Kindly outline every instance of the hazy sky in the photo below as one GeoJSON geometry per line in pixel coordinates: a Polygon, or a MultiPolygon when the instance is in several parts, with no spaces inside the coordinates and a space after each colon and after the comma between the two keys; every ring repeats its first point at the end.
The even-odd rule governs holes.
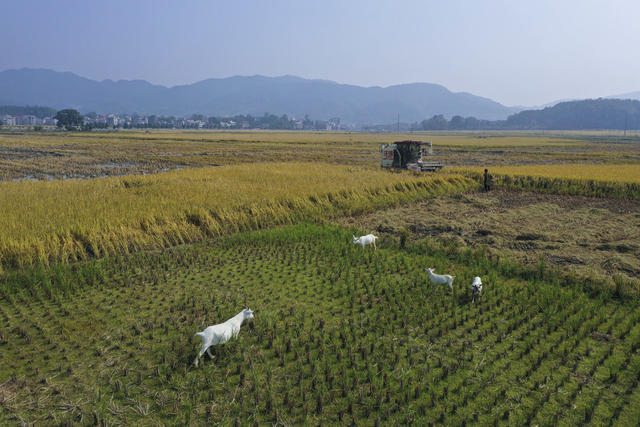
{"type": "Polygon", "coordinates": [[[72,72],[93,79],[141,79],[168,86],[195,82],[206,78],[259,74],[273,76],[288,74],[367,86],[423,82],[439,83],[454,91],[466,91],[510,105],[538,105],[558,99],[596,97],[640,90],[640,1],[636,0],[512,0],[422,1],[328,0],[316,1],[294,0],[193,0],[170,1],[152,0],[8,1],[0,2],[0,70],[33,67],[72,72]]]}

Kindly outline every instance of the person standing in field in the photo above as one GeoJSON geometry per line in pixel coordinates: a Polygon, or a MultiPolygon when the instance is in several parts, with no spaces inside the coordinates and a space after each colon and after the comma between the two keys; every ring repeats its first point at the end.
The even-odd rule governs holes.
{"type": "Polygon", "coordinates": [[[491,188],[493,181],[493,176],[488,173],[488,169],[485,169],[484,172],[484,190],[485,192],[489,192],[491,188]]]}

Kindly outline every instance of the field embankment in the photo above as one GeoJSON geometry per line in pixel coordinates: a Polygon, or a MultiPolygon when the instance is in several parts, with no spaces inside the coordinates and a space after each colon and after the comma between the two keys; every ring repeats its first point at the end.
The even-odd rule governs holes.
{"type": "MultiPolygon", "coordinates": [[[[635,301],[588,297],[581,288],[561,286],[560,280],[544,271],[528,270],[499,262],[482,251],[461,250],[426,240],[400,248],[394,239],[381,239],[378,251],[363,250],[350,244],[352,229],[304,224],[230,236],[166,250],[99,261],[101,273],[93,286],[72,294],[19,292],[0,299],[0,423],[161,424],[304,424],[308,425],[385,424],[573,425],[596,424],[636,425],[640,419],[640,312],[635,301]],[[236,314],[245,303],[257,311],[253,322],[242,327],[238,340],[214,349],[215,359],[204,358],[198,370],[191,367],[199,346],[193,332],[236,314]],[[427,284],[425,266],[456,275],[453,292],[427,284]],[[486,285],[481,303],[471,304],[469,286],[474,275],[481,275],[486,285]]],[[[77,268],[60,274],[71,284],[84,279],[77,268]]],[[[58,273],[46,271],[41,278],[58,273]]]]}
{"type": "Polygon", "coordinates": [[[37,263],[64,262],[171,246],[238,231],[252,230],[307,220],[325,219],[337,215],[350,215],[432,195],[469,190],[478,186],[473,180],[459,175],[430,175],[394,174],[378,169],[309,163],[263,163],[214,168],[199,168],[142,176],[114,177],[91,180],[70,180],[46,182],[21,181],[0,183],[0,267],[19,268],[37,263]]]}

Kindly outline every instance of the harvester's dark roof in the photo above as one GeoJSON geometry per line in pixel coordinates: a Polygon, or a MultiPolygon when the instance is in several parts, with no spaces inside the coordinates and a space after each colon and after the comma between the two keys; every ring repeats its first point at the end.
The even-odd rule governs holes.
{"type": "Polygon", "coordinates": [[[397,141],[393,143],[396,144],[410,144],[427,145],[431,142],[420,141],[412,140],[404,140],[402,141],[397,141]]]}

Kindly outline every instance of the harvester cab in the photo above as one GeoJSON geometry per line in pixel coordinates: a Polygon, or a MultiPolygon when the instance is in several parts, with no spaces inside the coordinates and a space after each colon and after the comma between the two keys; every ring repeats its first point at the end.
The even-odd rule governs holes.
{"type": "Polygon", "coordinates": [[[382,144],[380,149],[382,154],[381,163],[381,167],[386,168],[405,169],[415,171],[435,171],[444,167],[444,164],[438,161],[429,160],[428,157],[433,155],[431,142],[407,140],[405,141],[398,141],[391,144],[382,144]]]}

